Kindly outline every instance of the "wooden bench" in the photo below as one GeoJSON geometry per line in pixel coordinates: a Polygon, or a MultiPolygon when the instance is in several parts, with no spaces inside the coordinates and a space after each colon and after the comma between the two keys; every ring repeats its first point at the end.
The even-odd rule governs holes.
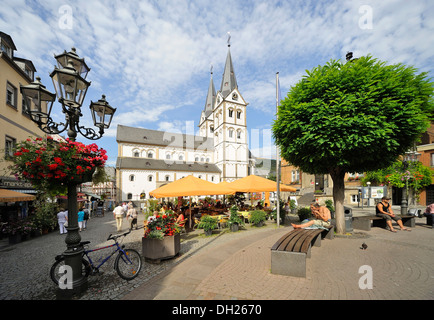
{"type": "MultiPolygon", "coordinates": [[[[371,229],[371,224],[373,228],[374,227],[378,227],[385,228],[387,227],[386,220],[385,218],[379,217],[375,215],[376,216],[369,216],[353,217],[352,224],[353,229],[358,229],[366,231],[370,231],[371,229]]],[[[415,216],[413,215],[399,215],[401,218],[404,226],[409,227],[415,227],[415,216]]]]}
{"type": "Polygon", "coordinates": [[[278,240],[271,248],[271,273],[275,274],[299,277],[306,277],[306,258],[310,258],[311,254],[311,247],[314,246],[320,247],[322,238],[333,239],[334,229],[333,226],[327,230],[321,229],[295,229],[287,233],[278,240]]]}

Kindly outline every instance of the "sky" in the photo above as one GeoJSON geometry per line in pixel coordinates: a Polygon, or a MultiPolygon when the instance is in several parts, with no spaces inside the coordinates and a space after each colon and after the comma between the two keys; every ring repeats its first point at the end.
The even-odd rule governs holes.
{"type": "MultiPolygon", "coordinates": [[[[82,107],[81,126],[93,127],[89,106],[91,101],[97,101],[104,93],[109,104],[117,109],[110,127],[96,143],[108,151],[108,165],[115,166],[117,154],[116,127],[122,125],[173,132],[197,132],[201,112],[204,108],[212,65],[215,87],[219,90],[228,48],[228,32],[230,32],[230,49],[239,91],[247,103],[247,121],[250,149],[255,157],[276,157],[271,128],[276,112],[276,73],[279,72],[280,96],[284,98],[292,86],[298,82],[306,72],[333,59],[345,61],[346,52],[351,51],[354,57],[370,55],[389,64],[401,63],[414,66],[421,72],[429,72],[434,79],[434,2],[430,0],[372,0],[322,1],[282,0],[278,1],[244,0],[203,0],[195,1],[173,0],[104,0],[45,0],[37,1],[15,0],[0,0],[0,30],[11,36],[17,48],[15,55],[32,61],[42,82],[50,91],[55,92],[50,75],[56,63],[54,56],[75,47],[79,56],[84,58],[91,70],[87,77],[91,84],[82,107]]],[[[60,103],[55,102],[54,121],[63,122],[60,103]]],[[[86,144],[93,142],[79,135],[76,139],[86,144]]]]}

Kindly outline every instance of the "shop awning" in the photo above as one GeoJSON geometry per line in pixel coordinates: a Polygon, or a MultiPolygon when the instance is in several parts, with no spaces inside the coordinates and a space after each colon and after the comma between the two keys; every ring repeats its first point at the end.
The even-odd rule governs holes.
{"type": "Polygon", "coordinates": [[[29,201],[33,201],[36,197],[33,195],[23,193],[10,190],[6,189],[0,189],[0,202],[10,202],[29,201]]]}
{"type": "MultiPolygon", "coordinates": [[[[272,192],[277,190],[277,183],[274,181],[254,175],[249,175],[249,176],[239,179],[226,185],[226,188],[231,189],[237,192],[244,192],[248,193],[255,192],[272,192]]],[[[292,192],[296,192],[295,188],[281,184],[280,185],[280,191],[292,192]]]]}

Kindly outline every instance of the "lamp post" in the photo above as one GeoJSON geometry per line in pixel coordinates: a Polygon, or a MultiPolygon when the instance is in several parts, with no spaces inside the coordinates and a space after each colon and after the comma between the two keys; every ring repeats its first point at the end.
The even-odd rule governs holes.
{"type": "MultiPolygon", "coordinates": [[[[105,129],[109,128],[113,116],[116,110],[107,103],[104,95],[96,102],[91,102],[90,107],[94,124],[100,130],[96,131],[92,128],[87,128],[80,126],[79,121],[82,116],[81,109],[87,90],[91,83],[86,80],[87,75],[90,70],[85,61],[76,54],[76,49],[72,48],[71,52],[67,52],[54,56],[58,64],[50,75],[57,94],[50,93],[42,84],[39,77],[31,85],[21,86],[20,90],[23,95],[27,105],[27,112],[42,131],[48,134],[59,134],[68,129],[67,133],[70,140],[75,141],[78,132],[87,139],[96,140],[102,137],[105,129]],[[62,107],[62,111],[65,115],[65,122],[55,122],[51,115],[52,109],[56,96],[62,107]]],[[[78,226],[77,203],[77,186],[80,182],[71,181],[67,184],[68,196],[68,231],[65,241],[67,248],[64,253],[66,265],[70,266],[72,271],[72,283],[67,284],[66,289],[58,289],[57,294],[58,298],[67,298],[76,293],[84,292],[87,288],[87,279],[82,274],[82,258],[83,248],[80,244],[81,239],[78,226]]]]}
{"type": "MultiPolygon", "coordinates": [[[[406,152],[403,159],[403,167],[406,172],[408,168],[411,163],[413,163],[418,162],[420,155],[421,154],[417,152],[415,147],[413,147],[413,149],[409,151],[406,152]]],[[[408,209],[408,178],[406,178],[405,181],[405,186],[402,191],[401,211],[401,215],[407,215],[408,209]]]]}

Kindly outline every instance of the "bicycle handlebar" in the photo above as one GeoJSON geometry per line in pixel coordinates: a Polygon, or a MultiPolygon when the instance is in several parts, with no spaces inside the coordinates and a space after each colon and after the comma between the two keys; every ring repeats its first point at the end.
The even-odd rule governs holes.
{"type": "Polygon", "coordinates": [[[121,234],[115,235],[113,236],[111,233],[107,239],[108,240],[112,240],[116,241],[117,238],[128,235],[130,232],[131,234],[131,229],[128,229],[130,230],[126,232],[121,234]]]}

